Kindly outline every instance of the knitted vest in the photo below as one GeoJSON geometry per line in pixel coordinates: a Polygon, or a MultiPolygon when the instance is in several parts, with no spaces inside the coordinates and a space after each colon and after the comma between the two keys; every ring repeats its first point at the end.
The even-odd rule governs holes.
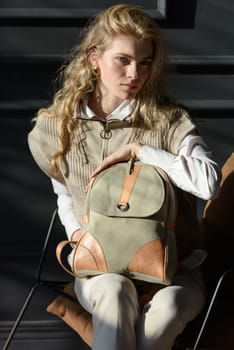
{"type": "MultiPolygon", "coordinates": [[[[178,148],[183,138],[190,132],[196,128],[186,113],[181,110],[181,117],[170,126],[169,130],[165,130],[165,126],[161,125],[153,130],[148,130],[132,129],[130,121],[126,120],[122,122],[117,120],[110,119],[105,123],[95,119],[83,119],[79,122],[72,145],[66,155],[64,160],[60,165],[60,172],[56,179],[60,182],[66,185],[73,199],[76,214],[79,221],[83,213],[83,205],[85,197],[85,188],[89,182],[89,176],[105,157],[112,153],[122,145],[136,141],[157,148],[166,150],[174,154],[178,154],[178,148]]],[[[57,135],[57,118],[42,114],[38,118],[34,127],[28,136],[29,147],[34,159],[42,170],[50,177],[54,177],[51,171],[50,159],[56,153],[59,148],[59,143],[57,135]]],[[[177,229],[177,242],[179,258],[187,256],[193,247],[198,247],[198,227],[196,221],[196,209],[189,199],[189,208],[191,205],[192,210],[188,210],[187,198],[183,195],[190,196],[178,190],[180,199],[181,210],[178,216],[181,228],[177,229]],[[189,221],[186,225],[184,220],[189,221]],[[187,214],[183,212],[186,210],[187,214]]]]}

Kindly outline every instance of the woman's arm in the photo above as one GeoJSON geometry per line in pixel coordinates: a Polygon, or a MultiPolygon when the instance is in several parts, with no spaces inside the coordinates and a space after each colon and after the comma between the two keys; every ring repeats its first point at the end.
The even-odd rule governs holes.
{"type": "MultiPolygon", "coordinates": [[[[190,134],[182,141],[178,155],[174,155],[166,151],[135,143],[122,146],[115,152],[106,158],[101,164],[93,173],[90,177],[95,177],[100,171],[119,161],[128,160],[132,158],[136,158],[145,163],[155,165],[160,167],[166,172],[173,183],[180,188],[197,196],[205,200],[214,198],[218,195],[221,172],[216,162],[212,159],[211,154],[201,137],[194,134],[190,134]]],[[[78,240],[82,232],[82,227],[75,214],[72,197],[66,187],[52,178],[52,183],[54,191],[57,195],[58,213],[61,221],[65,228],[69,240],[78,240]]]]}
{"type": "Polygon", "coordinates": [[[219,192],[219,184],[221,176],[220,170],[216,162],[212,158],[211,153],[201,137],[196,134],[191,133],[182,141],[178,155],[172,154],[164,150],[152,148],[152,147],[135,143],[122,146],[115,152],[106,158],[104,160],[101,164],[93,173],[90,177],[95,177],[100,171],[119,161],[128,160],[132,158],[137,158],[144,163],[150,164],[161,167],[168,175],[172,182],[178,187],[196,196],[206,200],[215,198],[219,192]]]}
{"type": "Polygon", "coordinates": [[[77,220],[74,209],[73,202],[72,198],[66,186],[60,183],[54,179],[51,179],[52,184],[53,188],[54,191],[57,196],[57,199],[58,213],[60,220],[64,227],[68,238],[70,240],[77,240],[81,234],[82,230],[82,227],[79,221],[77,220]]]}
{"type": "Polygon", "coordinates": [[[147,146],[141,147],[139,154],[139,159],[143,162],[161,167],[168,175],[172,182],[178,187],[185,191],[189,192],[198,197],[207,200],[217,197],[220,187],[219,185],[221,177],[221,172],[218,165],[213,159],[210,151],[200,136],[194,134],[190,134],[182,141],[178,155],[171,154],[163,150],[157,150],[147,146]]]}

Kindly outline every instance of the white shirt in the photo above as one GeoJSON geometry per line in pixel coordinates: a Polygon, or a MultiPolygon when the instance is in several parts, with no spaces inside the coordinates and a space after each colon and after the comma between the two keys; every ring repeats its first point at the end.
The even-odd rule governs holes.
{"type": "MultiPolygon", "coordinates": [[[[215,198],[218,194],[219,188],[220,171],[217,164],[212,158],[211,153],[201,137],[194,133],[191,133],[185,137],[180,146],[178,155],[172,154],[164,150],[153,148],[149,146],[143,145],[140,150],[139,159],[141,162],[159,166],[166,172],[174,185],[202,199],[206,200],[215,198]]],[[[58,213],[61,221],[65,228],[69,240],[74,231],[81,228],[81,224],[78,220],[75,214],[72,198],[67,188],[56,180],[52,179],[53,188],[58,197],[57,201],[58,209],[58,213]]],[[[120,120],[129,115],[131,106],[129,101],[125,101],[111,114],[119,115],[120,120]]],[[[82,116],[88,118],[92,118],[94,114],[86,105],[82,116]]],[[[195,252],[199,257],[200,261],[204,259],[204,255],[200,254],[202,252],[195,252]]]]}

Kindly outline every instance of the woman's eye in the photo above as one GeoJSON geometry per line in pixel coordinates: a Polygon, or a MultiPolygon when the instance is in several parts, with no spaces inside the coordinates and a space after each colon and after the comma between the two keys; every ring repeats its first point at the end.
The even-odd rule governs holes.
{"type": "Polygon", "coordinates": [[[147,60],[145,60],[141,62],[141,65],[146,66],[150,66],[152,62],[153,61],[147,60]]]}
{"type": "Polygon", "coordinates": [[[125,57],[121,56],[117,57],[117,58],[119,61],[120,62],[124,64],[128,64],[129,63],[129,59],[125,57]]]}

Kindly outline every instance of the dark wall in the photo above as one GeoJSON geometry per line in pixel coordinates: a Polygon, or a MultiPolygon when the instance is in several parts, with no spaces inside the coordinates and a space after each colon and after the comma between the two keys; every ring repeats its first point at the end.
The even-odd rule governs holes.
{"type": "MultiPolygon", "coordinates": [[[[79,34],[88,18],[98,10],[97,3],[102,9],[116,1],[86,1],[84,9],[83,1],[67,0],[47,0],[42,1],[30,0],[1,0],[0,5],[0,75],[1,79],[0,90],[0,185],[1,221],[0,256],[1,271],[5,261],[25,258],[34,262],[31,268],[35,266],[40,252],[49,221],[56,204],[49,181],[34,163],[29,152],[27,144],[27,134],[31,128],[31,120],[37,109],[48,104],[53,94],[53,84],[57,70],[72,48],[79,40],[79,34]]],[[[169,87],[172,94],[189,108],[210,148],[221,166],[233,150],[234,110],[234,88],[233,84],[234,62],[234,29],[233,25],[234,9],[234,0],[200,0],[196,1],[168,0],[165,9],[161,1],[131,1],[136,4],[140,4],[155,17],[162,29],[163,34],[168,44],[171,61],[177,65],[177,72],[169,81],[169,87]],[[160,3],[162,7],[156,8],[156,3],[160,3]]]]}

